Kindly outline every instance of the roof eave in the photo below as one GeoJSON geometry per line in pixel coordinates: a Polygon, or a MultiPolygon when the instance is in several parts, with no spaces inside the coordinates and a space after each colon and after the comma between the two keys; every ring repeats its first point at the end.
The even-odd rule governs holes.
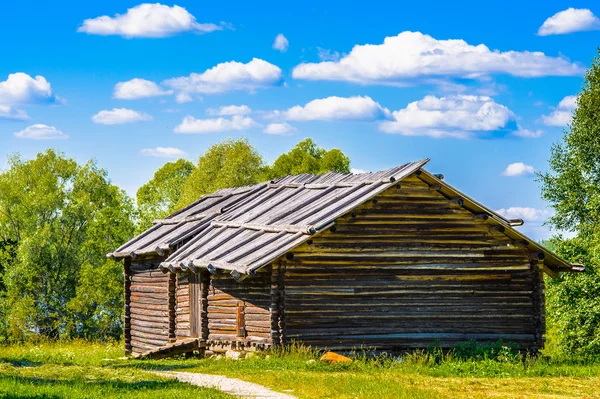
{"type": "Polygon", "coordinates": [[[439,191],[448,198],[461,198],[463,201],[463,207],[475,213],[486,213],[495,221],[505,227],[505,234],[516,240],[524,240],[534,250],[542,252],[545,256],[544,261],[539,263],[540,267],[549,275],[554,278],[558,278],[562,272],[581,272],[585,270],[585,266],[577,264],[571,264],[550,250],[532,240],[513,227],[523,225],[522,220],[514,220],[508,219],[490,209],[446,183],[422,168],[420,178],[424,177],[426,182],[434,184],[439,184],[441,188],[439,191]]]}

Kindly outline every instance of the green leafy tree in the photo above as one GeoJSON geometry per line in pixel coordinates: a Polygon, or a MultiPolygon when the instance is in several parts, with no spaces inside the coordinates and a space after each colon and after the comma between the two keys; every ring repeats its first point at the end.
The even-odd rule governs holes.
{"type": "Polygon", "coordinates": [[[566,273],[557,279],[548,278],[546,282],[547,288],[547,315],[550,337],[555,348],[564,354],[585,357],[597,357],[600,353],[600,267],[598,255],[600,244],[597,237],[592,237],[581,234],[575,238],[564,240],[556,238],[552,240],[554,250],[560,255],[572,261],[584,264],[586,268],[585,273],[566,273]]]}
{"type": "Polygon", "coordinates": [[[194,170],[194,165],[189,161],[182,159],[176,161],[167,163],[156,171],[152,179],[138,189],[136,196],[139,215],[139,222],[137,228],[137,233],[142,232],[152,226],[154,220],[163,218],[176,210],[186,179],[191,175],[194,170]]]}
{"type": "Polygon", "coordinates": [[[263,179],[264,166],[262,157],[255,148],[250,145],[246,139],[234,140],[229,139],[212,146],[199,158],[197,166],[185,182],[177,207],[183,207],[197,200],[200,196],[223,188],[243,186],[258,183],[263,179]]]}
{"type": "Polygon", "coordinates": [[[311,139],[307,138],[300,142],[287,153],[283,154],[276,159],[272,166],[267,169],[267,174],[270,179],[286,176],[292,174],[300,174],[304,173],[317,174],[333,171],[348,173],[350,172],[350,160],[340,149],[332,149],[328,151],[320,147],[311,139]]]}
{"type": "Polygon", "coordinates": [[[105,172],[92,161],[82,165],[52,150],[48,150],[31,160],[23,160],[16,154],[9,159],[8,169],[0,174],[0,241],[12,243],[10,261],[4,263],[3,281],[6,291],[1,299],[0,308],[5,321],[4,335],[13,340],[21,340],[40,335],[52,338],[64,336],[79,336],[96,337],[108,331],[115,336],[119,335],[122,303],[122,271],[105,258],[105,254],[131,237],[134,228],[132,220],[133,207],[131,201],[122,190],[110,183],[105,172]],[[104,284],[109,280],[116,286],[104,284]],[[107,323],[112,327],[103,328],[107,323]]]}
{"type": "Polygon", "coordinates": [[[570,124],[564,132],[562,141],[552,147],[550,161],[550,171],[539,175],[543,198],[549,201],[555,210],[555,214],[549,222],[557,228],[577,232],[577,238],[563,241],[558,239],[554,241],[557,252],[572,262],[584,262],[587,268],[586,273],[576,274],[565,274],[556,280],[548,282],[549,321],[553,322],[553,328],[556,333],[559,346],[566,351],[583,355],[600,355],[600,268],[597,263],[600,247],[599,233],[600,223],[600,58],[596,57],[593,61],[585,76],[583,89],[577,98],[577,106],[570,124]]]}

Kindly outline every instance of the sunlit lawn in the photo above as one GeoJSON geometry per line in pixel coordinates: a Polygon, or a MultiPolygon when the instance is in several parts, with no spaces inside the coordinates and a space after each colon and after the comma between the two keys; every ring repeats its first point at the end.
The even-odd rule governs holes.
{"type": "Polygon", "coordinates": [[[493,360],[465,361],[450,359],[437,363],[420,356],[401,359],[358,360],[348,365],[330,365],[320,362],[308,362],[315,355],[309,352],[294,351],[290,354],[271,353],[267,359],[263,356],[239,361],[204,359],[176,359],[145,361],[122,359],[122,350],[119,344],[96,344],[84,342],[64,342],[35,345],[0,347],[0,398],[228,398],[224,394],[183,384],[154,375],[153,370],[198,372],[230,376],[253,382],[303,398],[491,398],[600,398],[600,365],[540,360],[533,362],[501,362],[493,360]]]}

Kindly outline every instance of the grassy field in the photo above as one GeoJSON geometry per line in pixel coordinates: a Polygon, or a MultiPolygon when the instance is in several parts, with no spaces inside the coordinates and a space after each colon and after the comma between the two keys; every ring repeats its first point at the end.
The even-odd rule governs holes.
{"type": "Polygon", "coordinates": [[[316,355],[299,349],[286,354],[277,353],[239,361],[204,359],[172,359],[156,361],[124,360],[120,344],[98,344],[83,342],[62,343],[0,347],[0,398],[226,398],[230,396],[211,390],[194,387],[156,376],[151,371],[183,371],[225,375],[253,382],[303,398],[471,398],[600,398],[600,365],[561,361],[538,360],[522,362],[511,358],[496,360],[464,360],[421,355],[409,356],[402,359],[361,359],[346,365],[330,365],[320,362],[310,362],[316,355]]]}

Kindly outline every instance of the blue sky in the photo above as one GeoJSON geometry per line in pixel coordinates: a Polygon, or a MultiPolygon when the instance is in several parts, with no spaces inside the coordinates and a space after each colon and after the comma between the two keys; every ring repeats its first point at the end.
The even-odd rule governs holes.
{"type": "Polygon", "coordinates": [[[540,240],[550,234],[541,224],[551,212],[541,198],[532,170],[546,170],[552,142],[557,142],[574,106],[574,98],[583,83],[583,71],[588,67],[600,41],[600,7],[594,1],[486,2],[376,2],[367,7],[350,7],[347,2],[214,2],[182,1],[159,4],[107,0],[101,2],[23,1],[4,4],[0,16],[0,34],[5,38],[0,65],[0,155],[4,160],[15,151],[28,158],[51,146],[82,162],[94,157],[109,173],[111,180],[132,195],[163,164],[182,153],[193,161],[211,145],[228,137],[247,137],[270,162],[305,137],[312,137],[320,146],[341,148],[351,158],[353,169],[376,170],[427,157],[432,159],[426,169],[446,175],[446,181],[488,206],[528,221],[523,231],[540,240]]]}

